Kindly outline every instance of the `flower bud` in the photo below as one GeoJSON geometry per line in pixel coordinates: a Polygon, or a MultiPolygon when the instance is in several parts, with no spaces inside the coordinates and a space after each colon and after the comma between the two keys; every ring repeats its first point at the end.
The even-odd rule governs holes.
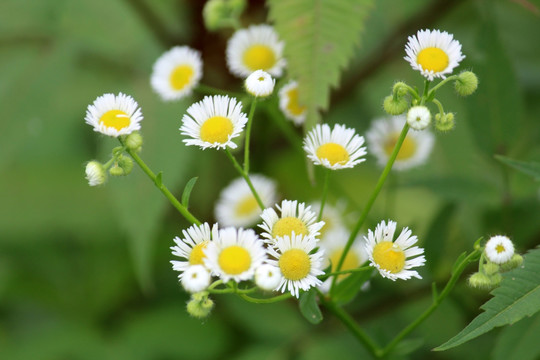
{"type": "Polygon", "coordinates": [[[404,82],[396,82],[393,87],[393,94],[394,94],[399,98],[401,98],[406,95],[408,91],[407,86],[404,82]]]}
{"type": "Polygon", "coordinates": [[[266,97],[272,94],[275,84],[275,80],[266,72],[262,70],[256,70],[247,77],[245,81],[245,87],[247,92],[252,95],[256,97],[266,97]]]}
{"type": "Polygon", "coordinates": [[[129,157],[122,155],[120,155],[117,161],[118,167],[119,167],[123,170],[124,174],[122,175],[126,175],[130,174],[133,168],[133,160],[129,157]]]}
{"type": "Polygon", "coordinates": [[[482,267],[484,274],[485,274],[489,276],[494,275],[494,274],[499,272],[499,266],[496,264],[489,262],[485,264],[484,263],[483,269],[482,267]]]}
{"type": "Polygon", "coordinates": [[[431,114],[428,108],[424,106],[415,106],[410,108],[407,114],[407,122],[412,129],[417,130],[422,130],[428,127],[431,122],[431,114]]]}
{"type": "Polygon", "coordinates": [[[228,27],[237,22],[240,15],[245,8],[246,4],[246,0],[208,0],[203,9],[203,18],[206,28],[210,31],[216,31],[222,28],[228,27]]]}
{"type": "Polygon", "coordinates": [[[91,161],[86,164],[85,172],[86,174],[86,179],[88,180],[89,186],[96,186],[104,184],[107,179],[107,175],[104,166],[100,162],[96,161],[91,161]]]}
{"type": "Polygon", "coordinates": [[[130,134],[126,137],[125,143],[128,148],[133,151],[138,152],[141,150],[143,142],[143,138],[142,137],[138,131],[135,131],[130,134]]]}
{"type": "Polygon", "coordinates": [[[490,289],[492,286],[491,278],[483,273],[477,272],[473,274],[468,278],[468,284],[472,287],[480,289],[490,289]]]}
{"type": "Polygon", "coordinates": [[[116,177],[119,176],[124,176],[125,174],[124,169],[123,169],[119,166],[117,162],[115,162],[111,167],[109,170],[109,174],[116,177]]]}
{"type": "Polygon", "coordinates": [[[403,97],[395,99],[391,94],[384,99],[383,106],[383,108],[388,114],[393,115],[398,115],[403,113],[407,110],[408,106],[408,103],[403,97]]]}
{"type": "Polygon", "coordinates": [[[490,279],[492,289],[493,288],[499,286],[502,280],[502,275],[499,273],[495,273],[489,277],[490,279]]]}
{"type": "Polygon", "coordinates": [[[280,283],[282,278],[279,268],[275,266],[267,264],[260,265],[255,271],[255,282],[258,287],[264,290],[271,291],[276,289],[280,283]]]}
{"type": "Polygon", "coordinates": [[[469,71],[464,71],[458,75],[458,77],[455,81],[454,86],[457,93],[462,96],[467,96],[472,94],[477,89],[478,85],[478,78],[473,72],[469,71]]]}
{"type": "Polygon", "coordinates": [[[442,115],[439,113],[435,115],[435,125],[436,129],[442,132],[444,132],[452,130],[455,126],[454,115],[453,113],[443,113],[442,115]]]}
{"type": "Polygon", "coordinates": [[[501,265],[502,272],[503,271],[508,271],[518,267],[522,265],[523,261],[523,257],[522,256],[518,254],[514,254],[511,259],[507,262],[501,265]]]}
{"type": "Polygon", "coordinates": [[[202,319],[206,318],[210,313],[215,303],[208,297],[208,292],[200,292],[192,295],[190,300],[187,304],[187,312],[192,316],[197,318],[202,319]]]}

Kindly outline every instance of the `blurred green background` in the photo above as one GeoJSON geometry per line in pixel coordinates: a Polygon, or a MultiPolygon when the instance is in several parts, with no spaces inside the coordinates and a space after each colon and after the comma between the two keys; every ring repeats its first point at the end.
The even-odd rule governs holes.
{"type": "MultiPolygon", "coordinates": [[[[116,141],[93,132],[84,122],[86,107],[102,94],[123,92],[134,96],[143,110],[144,158],[154,171],[164,170],[164,182],[179,196],[190,177],[199,176],[191,200],[191,209],[201,220],[213,221],[213,204],[221,189],[237,176],[221,152],[185,148],[178,130],[184,111],[198,96],[175,103],[162,103],[148,85],[153,62],[172,45],[188,45],[203,52],[205,84],[241,92],[241,82],[228,74],[223,56],[230,31],[209,34],[202,25],[202,1],[160,0],[68,1],[3,0],[0,4],[0,176],[0,359],[19,359],[355,359],[368,356],[341,324],[328,316],[322,324],[313,327],[302,318],[294,302],[255,306],[228,296],[217,297],[214,313],[203,322],[189,317],[184,308],[187,298],[170,266],[172,238],[188,225],[137,168],[128,178],[113,178],[104,187],[90,188],[84,178],[84,163],[94,158],[105,162],[116,141]]],[[[345,123],[363,134],[373,118],[383,115],[381,103],[396,79],[420,86],[423,79],[403,60],[406,37],[423,28],[438,28],[454,34],[467,56],[458,69],[472,69],[480,77],[480,89],[469,98],[457,98],[450,85],[439,92],[447,111],[456,112],[457,126],[453,132],[437,135],[435,148],[427,166],[392,177],[395,201],[390,207],[384,191],[368,219],[369,228],[387,217],[413,229],[426,249],[427,263],[423,280],[393,283],[379,278],[348,309],[378,342],[385,343],[430,304],[430,281],[446,281],[453,261],[480,236],[508,234],[522,253],[540,243],[538,182],[499,164],[492,156],[496,153],[527,161],[540,159],[540,14],[538,1],[402,1],[377,0],[370,11],[359,49],[344,74],[340,89],[333,90],[330,110],[322,116],[327,123],[345,123]]],[[[503,357],[496,339],[539,327],[538,315],[506,329],[498,329],[456,349],[441,353],[428,352],[461,330],[477,313],[489,295],[466,287],[463,281],[436,313],[411,336],[406,346],[419,346],[410,359],[495,359],[503,357]]],[[[321,184],[311,186],[305,168],[304,155],[284,140],[279,128],[261,113],[254,124],[252,168],[277,179],[282,197],[304,201],[316,200],[321,184]]],[[[346,198],[347,211],[353,214],[362,208],[379,174],[373,157],[357,169],[342,172],[332,178],[330,202],[346,198]]],[[[244,25],[266,22],[267,10],[263,1],[252,1],[242,19],[244,25]]],[[[540,346],[532,341],[520,359],[536,358],[540,346]]]]}

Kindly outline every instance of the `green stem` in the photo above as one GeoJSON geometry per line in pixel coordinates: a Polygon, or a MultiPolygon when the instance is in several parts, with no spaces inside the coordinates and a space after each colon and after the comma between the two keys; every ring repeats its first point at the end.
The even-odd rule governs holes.
{"type": "MultiPolygon", "coordinates": [[[[401,86],[404,87],[408,90],[408,91],[415,99],[420,100],[420,96],[418,94],[413,88],[406,84],[405,84],[401,86]]],[[[394,101],[395,100],[397,100],[397,92],[396,90],[393,94],[394,101]]]]}
{"type": "Polygon", "coordinates": [[[326,200],[328,192],[329,182],[330,172],[333,170],[326,168],[325,167],[325,172],[324,179],[322,195],[319,213],[317,218],[317,222],[321,221],[326,200]]]}
{"type": "Polygon", "coordinates": [[[347,312],[343,309],[331,301],[325,298],[323,294],[320,294],[319,298],[320,298],[322,304],[347,327],[350,331],[366,348],[372,355],[378,357],[381,349],[363,330],[347,312]]]}
{"type": "Polygon", "coordinates": [[[458,75],[454,75],[449,77],[441,81],[436,85],[429,91],[429,95],[432,96],[430,95],[439,89],[439,88],[448,82],[453,80],[458,79],[459,76],[458,75]]]}
{"type": "Polygon", "coordinates": [[[255,111],[257,100],[258,99],[254,98],[251,104],[248,120],[246,128],[245,140],[244,155],[244,172],[249,175],[249,155],[250,137],[253,118],[254,113],[255,111]]]}
{"type": "Polygon", "coordinates": [[[438,100],[437,99],[433,99],[432,102],[435,103],[438,108],[439,112],[441,115],[442,116],[444,115],[444,111],[442,103],[438,100]]]}
{"type": "Polygon", "coordinates": [[[371,271],[374,269],[370,266],[365,266],[361,267],[347,270],[338,271],[324,274],[318,277],[322,280],[324,280],[332,276],[344,274],[348,274],[362,272],[371,271]]]}
{"type": "MultiPolygon", "coordinates": [[[[154,183],[159,190],[161,191],[170,202],[180,213],[185,219],[192,223],[197,225],[201,225],[201,222],[194,216],[190,213],[186,207],[181,204],[178,200],[161,181],[161,176],[156,176],[146,164],[138,155],[136,152],[126,147],[126,151],[154,183]]],[[[119,138],[120,143],[125,147],[124,139],[119,138]]]]}
{"type": "Polygon", "coordinates": [[[262,211],[266,208],[265,207],[263,203],[253,185],[247,173],[244,172],[244,171],[232,154],[230,152],[228,148],[225,148],[225,152],[226,154],[233,164],[233,165],[245,180],[249,187],[258,204],[262,211]]]}
{"type": "MultiPolygon", "coordinates": [[[[381,175],[356,224],[351,233],[337,264],[336,271],[340,271],[343,265],[345,259],[359,231],[363,225],[369,213],[389,174],[401,147],[405,139],[409,129],[407,122],[403,128],[398,139],[391,155],[381,175]]],[[[334,288],[337,279],[336,276],[333,280],[331,288],[334,288]]]]}
{"type": "Polygon", "coordinates": [[[477,249],[467,256],[455,269],[442,292],[438,296],[434,297],[432,305],[427,309],[421,315],[398,334],[384,349],[380,355],[381,357],[386,355],[398,345],[400,341],[417,327],[428,317],[433,313],[441,303],[449,294],[455,285],[463,271],[465,270],[466,266],[478,256],[481,250],[477,249]]]}
{"type": "Polygon", "coordinates": [[[238,297],[239,296],[243,299],[249,302],[260,304],[274,303],[277,302],[285,300],[291,297],[292,296],[290,293],[286,293],[281,295],[270,298],[256,298],[249,296],[244,293],[238,293],[238,297]]]}
{"type": "Polygon", "coordinates": [[[275,123],[280,129],[291,144],[297,150],[304,153],[302,141],[299,137],[292,125],[290,121],[286,120],[279,110],[278,104],[274,102],[270,103],[266,103],[264,108],[268,115],[275,123]]]}

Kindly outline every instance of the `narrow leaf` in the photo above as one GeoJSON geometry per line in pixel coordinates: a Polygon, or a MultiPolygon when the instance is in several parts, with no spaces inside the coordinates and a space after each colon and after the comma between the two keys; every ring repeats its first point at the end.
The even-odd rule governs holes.
{"type": "Polygon", "coordinates": [[[455,347],[475,338],[491,330],[496,327],[513,324],[526,316],[531,316],[540,310],[540,248],[536,248],[528,253],[524,258],[524,262],[522,266],[507,273],[503,274],[503,279],[500,286],[492,291],[493,298],[480,307],[485,311],[478,316],[464,329],[458,334],[434,350],[441,351],[455,347]]]}
{"type": "Polygon", "coordinates": [[[353,273],[337,283],[332,294],[332,297],[338,304],[343,305],[348,303],[354,299],[360,290],[363,284],[367,282],[371,277],[373,273],[373,270],[369,271],[365,271],[361,272],[353,273]]]}
{"type": "Polygon", "coordinates": [[[155,183],[158,188],[162,186],[162,174],[164,174],[160,171],[156,176],[155,181],[155,183]]]}
{"type": "Polygon", "coordinates": [[[187,208],[188,208],[191,192],[195,184],[198,179],[198,177],[192,177],[187,183],[184,189],[182,196],[182,205],[187,208]]]}
{"type": "Polygon", "coordinates": [[[533,177],[536,181],[540,180],[540,162],[529,162],[516,160],[503,156],[499,155],[495,155],[496,159],[506,165],[525,174],[533,177]]]}
{"type": "Polygon", "coordinates": [[[317,302],[317,290],[313,288],[308,291],[300,294],[299,303],[300,310],[303,316],[310,322],[314,324],[317,324],[322,321],[323,317],[317,302]]]}

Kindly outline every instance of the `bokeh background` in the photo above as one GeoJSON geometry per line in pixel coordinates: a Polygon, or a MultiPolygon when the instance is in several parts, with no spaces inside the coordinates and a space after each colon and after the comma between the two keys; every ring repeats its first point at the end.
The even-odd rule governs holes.
{"type": "MultiPolygon", "coordinates": [[[[163,171],[163,180],[179,197],[189,178],[199,176],[189,204],[198,218],[213,222],[213,205],[221,189],[237,176],[221,152],[185,148],[178,130],[184,110],[201,95],[173,103],[162,103],[149,84],[152,63],[173,45],[188,45],[203,52],[205,84],[241,92],[241,82],[227,73],[224,52],[231,31],[208,33],[202,24],[202,1],[150,0],[2,0],[0,7],[0,333],[0,359],[245,359],[362,359],[368,355],[339,322],[329,316],[317,327],[303,320],[294,301],[256,306],[229,296],[217,297],[214,313],[203,322],[189,317],[184,308],[187,298],[170,266],[172,239],[188,226],[137,168],[128,178],[112,178],[104,187],[90,188],[84,178],[84,163],[92,159],[106,161],[116,141],[96,134],[84,121],[86,107],[105,92],[130,94],[138,101],[145,117],[141,127],[145,142],[142,156],[155,171],[163,171]]],[[[368,219],[369,227],[389,217],[412,229],[426,249],[428,262],[421,281],[394,282],[374,278],[369,292],[363,293],[347,308],[378,342],[385,343],[430,304],[430,282],[444,283],[455,259],[481,236],[508,234],[522,253],[540,243],[538,182],[495,161],[494,153],[525,161],[540,159],[540,2],[530,0],[461,1],[379,0],[371,8],[357,52],[342,76],[340,87],[332,92],[330,110],[323,114],[324,122],[344,123],[364,134],[372,119],[383,115],[381,104],[396,79],[420,86],[423,79],[403,60],[406,37],[423,28],[438,28],[454,34],[467,57],[458,68],[475,70],[481,81],[477,94],[460,99],[449,85],[438,93],[448,111],[456,112],[457,128],[448,134],[439,134],[429,163],[418,169],[391,177],[391,191],[383,191],[368,219]]],[[[509,359],[507,338],[540,327],[539,316],[524,320],[511,327],[497,330],[443,354],[428,351],[453,336],[478,314],[489,294],[466,287],[464,280],[435,314],[413,333],[404,347],[417,346],[410,359],[509,359]]],[[[317,199],[321,185],[308,179],[304,155],[289,143],[278,126],[261,112],[254,125],[252,168],[278,180],[281,197],[308,201],[317,199]]],[[[352,220],[364,204],[380,172],[371,156],[365,164],[332,177],[330,202],[342,202],[352,220]]],[[[245,26],[267,21],[267,9],[263,1],[251,1],[241,20],[245,26]]],[[[526,346],[516,346],[512,357],[534,360],[540,351],[533,340],[526,346]]]]}

